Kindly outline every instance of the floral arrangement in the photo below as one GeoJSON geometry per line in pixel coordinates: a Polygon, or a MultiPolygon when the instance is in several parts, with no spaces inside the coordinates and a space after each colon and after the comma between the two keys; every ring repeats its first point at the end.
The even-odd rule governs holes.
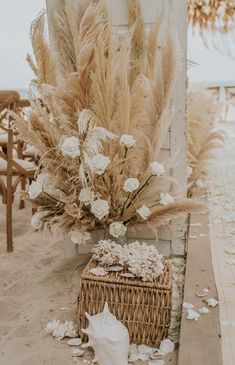
{"type": "Polygon", "coordinates": [[[149,245],[145,243],[140,244],[138,241],[127,245],[122,246],[118,244],[111,240],[101,240],[98,244],[94,246],[93,251],[93,259],[95,260],[103,267],[119,265],[129,273],[130,273],[135,277],[141,278],[144,281],[152,281],[156,278],[162,273],[164,268],[163,261],[163,256],[159,254],[157,250],[153,245],[149,245]]]}
{"type": "Polygon", "coordinates": [[[216,125],[219,121],[221,109],[222,105],[210,91],[205,89],[201,89],[197,90],[190,90],[188,93],[188,122],[187,120],[188,128],[188,189],[190,193],[197,180],[206,174],[208,162],[214,159],[216,150],[223,147],[225,141],[226,135],[224,131],[216,129],[216,125]]]}
{"type": "Polygon", "coordinates": [[[213,30],[218,31],[228,32],[230,26],[233,25],[235,10],[235,0],[188,0],[188,14],[189,24],[193,27],[199,27],[202,32],[209,28],[213,30]]]}
{"type": "Polygon", "coordinates": [[[31,35],[35,61],[28,55],[28,60],[36,76],[32,84],[31,111],[27,123],[19,116],[15,116],[17,129],[22,139],[36,147],[40,156],[37,178],[29,187],[28,196],[37,210],[32,220],[33,228],[39,229],[56,227],[65,234],[69,234],[74,242],[82,244],[91,238],[91,233],[95,230],[109,227],[110,234],[115,238],[125,235],[128,225],[146,224],[154,230],[180,215],[195,210],[201,206],[198,202],[184,198],[176,182],[165,173],[172,167],[168,161],[164,165],[159,162],[159,154],[174,116],[174,101],[177,82],[176,74],[179,73],[178,50],[171,30],[163,28],[160,19],[146,32],[137,0],[128,0],[129,18],[129,29],[125,36],[112,27],[102,1],[84,0],[81,4],[77,12],[72,11],[70,1],[62,1],[52,16],[53,47],[48,45],[44,30],[45,14],[41,13],[32,25],[31,35]],[[164,48],[158,51],[157,42],[160,31],[165,36],[164,48]]]}
{"type": "Polygon", "coordinates": [[[235,7],[235,0],[188,0],[188,24],[194,29],[199,29],[204,41],[207,46],[211,39],[216,49],[225,49],[231,54],[229,41],[225,41],[223,36],[227,34],[233,34],[234,23],[235,7]]]}

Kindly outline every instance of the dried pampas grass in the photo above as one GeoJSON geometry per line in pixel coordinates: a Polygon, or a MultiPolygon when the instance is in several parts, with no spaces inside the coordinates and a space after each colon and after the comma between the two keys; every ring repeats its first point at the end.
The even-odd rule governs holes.
{"type": "Polygon", "coordinates": [[[226,38],[226,35],[229,34],[230,38],[234,36],[234,26],[235,4],[235,0],[188,0],[188,24],[195,30],[199,30],[204,42],[207,47],[211,42],[215,48],[220,51],[225,49],[230,55],[234,54],[232,53],[231,46],[226,38]]]}
{"type": "Polygon", "coordinates": [[[163,144],[174,114],[176,76],[180,69],[178,59],[179,47],[170,27],[162,29],[161,16],[148,33],[145,29],[137,0],[129,0],[129,29],[127,33],[120,33],[111,26],[103,1],[84,0],[76,11],[72,10],[68,1],[61,1],[58,9],[52,13],[53,46],[49,48],[44,37],[44,15],[40,14],[32,27],[32,40],[37,66],[29,59],[31,65],[35,69],[37,92],[40,92],[40,100],[32,94],[31,103],[32,109],[27,125],[19,116],[15,116],[17,129],[22,139],[35,146],[41,155],[37,179],[30,188],[29,197],[38,208],[42,222],[34,220],[34,227],[40,227],[56,225],[65,233],[78,232],[72,235],[81,243],[90,237],[86,234],[82,238],[79,232],[90,232],[96,229],[105,228],[113,222],[120,222],[123,226],[149,223],[152,228],[168,223],[172,218],[198,208],[198,202],[181,198],[178,192],[173,197],[168,194],[176,183],[173,179],[164,174],[164,167],[157,162],[163,144]],[[158,50],[156,45],[161,31],[165,40],[163,50],[158,50]],[[53,69],[49,80],[47,64],[53,69]],[[40,52],[44,47],[47,52],[40,52]]]}
{"type": "Polygon", "coordinates": [[[190,193],[197,179],[207,172],[208,163],[215,158],[217,149],[223,147],[226,135],[224,131],[215,129],[216,125],[219,120],[222,107],[221,103],[216,98],[209,90],[203,89],[198,90],[192,90],[188,92],[188,124],[188,166],[192,169],[192,173],[189,179],[189,191],[190,193]]]}

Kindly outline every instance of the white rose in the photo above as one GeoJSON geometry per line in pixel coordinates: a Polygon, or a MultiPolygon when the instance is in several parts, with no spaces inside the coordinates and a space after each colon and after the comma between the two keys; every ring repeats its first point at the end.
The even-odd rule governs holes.
{"type": "Polygon", "coordinates": [[[43,185],[43,186],[48,183],[49,177],[50,179],[50,174],[48,173],[40,173],[37,177],[37,181],[43,185]]]}
{"type": "Polygon", "coordinates": [[[47,212],[37,212],[32,216],[31,221],[31,226],[32,226],[34,230],[41,230],[43,227],[43,218],[49,213],[47,212]]]}
{"type": "Polygon", "coordinates": [[[114,222],[110,225],[109,230],[110,233],[113,237],[118,238],[125,235],[127,231],[127,229],[125,225],[121,222],[114,222]]]}
{"type": "Polygon", "coordinates": [[[165,193],[161,193],[160,196],[160,202],[162,205],[166,205],[170,204],[174,202],[174,198],[168,193],[164,194],[165,193]]]}
{"type": "Polygon", "coordinates": [[[95,215],[99,220],[102,220],[105,216],[109,215],[109,206],[107,201],[106,200],[98,199],[91,203],[91,210],[90,208],[91,213],[95,215]]]}
{"type": "Polygon", "coordinates": [[[93,191],[91,189],[87,188],[82,188],[79,195],[79,200],[86,205],[89,205],[93,200],[94,202],[95,195],[93,191]]]}
{"type": "Polygon", "coordinates": [[[125,182],[123,187],[126,192],[130,192],[130,193],[134,191],[139,188],[139,186],[140,184],[138,179],[136,178],[128,178],[125,182]]]}
{"type": "Polygon", "coordinates": [[[42,192],[43,191],[43,187],[41,183],[37,181],[33,181],[30,185],[28,189],[28,192],[30,199],[34,199],[38,197],[42,192]]]}
{"type": "Polygon", "coordinates": [[[136,143],[136,141],[133,137],[132,135],[124,134],[126,135],[122,135],[120,139],[120,144],[125,147],[129,149],[130,148],[134,147],[136,143]]]}
{"type": "Polygon", "coordinates": [[[61,144],[60,149],[64,157],[68,157],[75,158],[80,156],[80,142],[78,138],[74,136],[70,137],[68,137],[64,139],[63,143],[61,144]]]}
{"type": "Polygon", "coordinates": [[[91,168],[93,172],[99,175],[102,175],[105,171],[107,167],[110,163],[110,159],[108,157],[103,155],[99,153],[100,154],[95,155],[91,160],[91,168]]]}
{"type": "Polygon", "coordinates": [[[160,163],[156,161],[150,164],[150,170],[152,175],[155,176],[161,176],[165,173],[165,169],[163,165],[160,163]]]}
{"type": "Polygon", "coordinates": [[[190,178],[193,172],[192,168],[189,166],[187,166],[187,178],[190,178]]]}
{"type": "Polygon", "coordinates": [[[149,208],[147,206],[143,205],[143,206],[137,209],[137,212],[139,215],[143,220],[148,220],[146,219],[150,216],[151,212],[149,208]]]}
{"type": "Polygon", "coordinates": [[[91,239],[91,234],[88,232],[83,232],[76,230],[74,230],[70,232],[70,237],[73,243],[74,242],[75,244],[79,244],[83,245],[87,243],[85,242],[91,239]]]}

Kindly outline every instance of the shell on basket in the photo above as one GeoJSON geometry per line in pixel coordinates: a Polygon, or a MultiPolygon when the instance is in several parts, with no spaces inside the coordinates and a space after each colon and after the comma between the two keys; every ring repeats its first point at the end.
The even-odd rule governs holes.
{"type": "Polygon", "coordinates": [[[89,322],[89,326],[87,328],[82,330],[89,337],[89,341],[86,345],[86,347],[93,347],[95,354],[95,359],[99,365],[128,365],[129,343],[129,334],[127,328],[119,321],[116,318],[109,310],[107,302],[105,303],[104,310],[100,313],[92,316],[87,313],[86,312],[86,316],[89,322]]]}

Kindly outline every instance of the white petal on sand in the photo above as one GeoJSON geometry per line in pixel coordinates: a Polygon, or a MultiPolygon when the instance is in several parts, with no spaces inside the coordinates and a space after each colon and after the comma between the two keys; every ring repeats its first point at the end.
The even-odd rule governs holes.
{"type": "Polygon", "coordinates": [[[203,225],[200,223],[191,223],[190,226],[193,227],[200,227],[203,225]]]}
{"type": "Polygon", "coordinates": [[[199,309],[199,313],[204,314],[208,314],[209,313],[209,309],[206,307],[201,308],[199,309]]]}
{"type": "Polygon", "coordinates": [[[73,349],[72,352],[72,356],[75,357],[80,357],[84,355],[85,351],[80,349],[73,349]]]}
{"type": "Polygon", "coordinates": [[[80,338],[73,338],[71,339],[66,343],[70,346],[79,346],[82,342],[80,338]]]}
{"type": "Polygon", "coordinates": [[[173,352],[174,350],[174,344],[170,339],[166,339],[162,341],[160,345],[159,352],[162,356],[164,356],[168,354],[173,352]]]}
{"type": "Polygon", "coordinates": [[[164,360],[150,360],[148,364],[149,365],[164,365],[165,364],[164,360]]]}
{"type": "Polygon", "coordinates": [[[198,319],[199,317],[200,319],[200,314],[195,311],[191,309],[188,309],[187,314],[187,318],[188,320],[192,320],[197,321],[198,319]]]}
{"type": "Polygon", "coordinates": [[[190,303],[184,302],[183,304],[183,308],[188,309],[193,309],[194,307],[194,305],[190,303]]]}
{"type": "Polygon", "coordinates": [[[207,300],[207,303],[209,307],[215,307],[219,304],[218,300],[215,299],[215,298],[211,298],[207,300]]]}

